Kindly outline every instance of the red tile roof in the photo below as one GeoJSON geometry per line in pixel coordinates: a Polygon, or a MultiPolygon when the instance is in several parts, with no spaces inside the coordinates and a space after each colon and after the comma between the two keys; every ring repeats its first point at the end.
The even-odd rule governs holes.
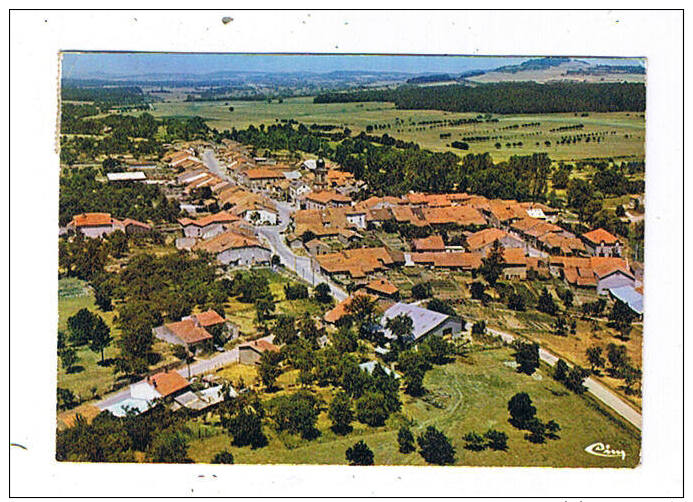
{"type": "Polygon", "coordinates": [[[110,213],[84,213],[82,214],[78,214],[73,217],[71,224],[77,228],[81,227],[96,226],[107,226],[112,225],[112,219],[110,213]]]}
{"type": "Polygon", "coordinates": [[[176,371],[172,371],[168,372],[163,372],[150,376],[147,380],[161,395],[165,397],[184,389],[188,387],[190,383],[176,371]]]}
{"type": "Polygon", "coordinates": [[[255,169],[250,169],[245,172],[245,176],[249,179],[253,180],[264,179],[283,179],[285,178],[282,172],[278,170],[266,169],[260,168],[255,169]]]}
{"type": "Polygon", "coordinates": [[[474,233],[470,235],[466,238],[467,246],[470,251],[476,251],[494,242],[494,241],[502,239],[508,235],[505,231],[495,228],[487,228],[474,233]]]}
{"type": "Polygon", "coordinates": [[[443,240],[440,235],[435,234],[425,238],[417,239],[413,239],[413,248],[417,251],[441,251],[445,250],[445,245],[443,240]]]}
{"type": "Polygon", "coordinates": [[[193,344],[212,339],[212,335],[203,327],[196,325],[194,319],[187,319],[176,322],[165,324],[165,327],[187,344],[193,344]]]}
{"type": "Polygon", "coordinates": [[[225,211],[221,211],[221,212],[202,217],[195,220],[187,218],[182,218],[178,220],[181,225],[186,226],[193,225],[202,228],[214,223],[229,223],[240,220],[240,218],[225,211]]]}
{"type": "Polygon", "coordinates": [[[376,296],[366,293],[361,292],[357,292],[347,298],[339,303],[332,309],[326,313],[323,318],[326,322],[331,323],[335,323],[345,315],[348,313],[347,308],[349,304],[353,301],[353,299],[359,296],[365,296],[370,298],[373,300],[377,300],[376,296]]]}
{"type": "Polygon", "coordinates": [[[228,231],[211,238],[197,243],[192,249],[206,251],[213,254],[218,254],[230,249],[236,249],[248,247],[257,247],[266,248],[257,239],[240,234],[233,231],[228,231]]]}
{"type": "Polygon", "coordinates": [[[207,327],[212,326],[226,322],[226,320],[215,311],[211,309],[209,310],[198,314],[194,314],[194,316],[202,327],[207,327]]]}
{"type": "Polygon", "coordinates": [[[612,245],[620,242],[618,238],[602,228],[599,228],[592,231],[586,233],[582,235],[582,237],[594,244],[598,245],[603,243],[608,245],[612,245]]]}
{"type": "Polygon", "coordinates": [[[366,285],[367,289],[388,295],[392,295],[398,292],[398,288],[387,279],[376,279],[371,281],[366,285]]]}

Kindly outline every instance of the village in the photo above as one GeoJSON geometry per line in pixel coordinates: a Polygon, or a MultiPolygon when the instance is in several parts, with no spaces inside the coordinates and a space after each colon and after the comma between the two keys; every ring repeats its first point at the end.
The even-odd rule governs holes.
{"type": "MultiPolygon", "coordinates": [[[[467,300],[491,301],[478,278],[492,255],[497,269],[493,284],[500,280],[510,289],[509,300],[522,303],[530,293],[525,285],[533,281],[556,281],[582,304],[604,300],[624,302],[636,322],[643,317],[643,265],[628,259],[623,241],[600,227],[577,235],[566,228],[563,212],[542,203],[496,200],[464,193],[409,193],[401,197],[370,195],[367,185],[339,166],[319,158],[288,159],[254,156],[250,148],[228,139],[217,145],[204,141],[178,143],[158,163],[123,159],[121,172],[106,173],[106,184],[155,184],[188,215],[159,229],[167,242],[186,253],[210,253],[222,272],[239,269],[270,268],[312,288],[323,287],[335,300],[331,308],[314,320],[323,333],[318,345],[331,343],[328,334],[336,331],[355,311],[351,303],[372,302],[381,314],[373,317],[374,324],[361,327],[370,330],[373,352],[364,356],[363,370],[379,365],[390,373],[394,360],[387,355],[398,340],[387,320],[403,316],[411,319],[410,346],[436,335],[459,344],[482,326],[469,310],[458,307],[467,300]],[[427,308],[424,300],[435,296],[444,307],[427,308]],[[435,287],[454,280],[455,291],[435,287]]],[[[118,417],[147,412],[155,403],[166,402],[173,411],[183,408],[199,413],[245,390],[219,381],[215,373],[231,365],[258,365],[266,353],[280,353],[280,345],[273,334],[260,335],[251,327],[210,309],[155,328],[153,334],[159,342],[184,348],[188,355],[183,367],[170,366],[96,402],[85,403],[58,416],[62,427],[73,425],[77,416],[92,418],[103,409],[118,417]]],[[[119,230],[130,236],[155,231],[150,224],[106,213],[76,214],[60,233],[65,238],[78,234],[97,240],[119,230]]],[[[618,399],[614,411],[639,428],[641,418],[625,400],[618,399]]],[[[586,387],[598,397],[615,392],[590,376],[586,387]]],[[[561,354],[550,344],[541,356],[552,366],[561,354]]],[[[516,337],[489,327],[487,333],[511,343],[516,337]]]]}

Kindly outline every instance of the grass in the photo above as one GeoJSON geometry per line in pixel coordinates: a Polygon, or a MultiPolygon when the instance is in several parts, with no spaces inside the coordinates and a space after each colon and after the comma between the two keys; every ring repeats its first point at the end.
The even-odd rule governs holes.
{"type": "Polygon", "coordinates": [[[216,452],[226,448],[233,453],[236,463],[255,464],[344,464],[344,450],[362,438],[373,451],[376,465],[424,465],[426,461],[417,453],[405,455],[398,452],[396,431],[404,421],[413,421],[412,431],[416,436],[430,424],[447,433],[457,451],[457,465],[484,466],[619,467],[633,467],[639,463],[640,436],[637,431],[614,418],[590,398],[574,395],[539,371],[540,379],[520,374],[502,363],[511,360],[510,348],[476,353],[468,360],[437,367],[426,374],[425,385],[431,395],[444,404],[443,408],[434,407],[423,399],[403,396],[403,411],[397,416],[393,416],[384,427],[371,428],[355,422],[352,433],[340,437],[330,430],[325,410],[321,414],[317,425],[322,435],[311,441],[278,435],[270,425],[264,428],[270,442],[268,446],[255,450],[230,446],[230,437],[218,426],[214,435],[191,440],[189,455],[197,462],[209,462],[216,452]],[[520,391],[529,392],[541,420],[555,419],[561,426],[560,438],[537,446],[524,439],[524,432],[513,428],[508,422],[507,402],[512,395],[520,391]],[[470,431],[483,433],[491,427],[508,433],[508,452],[491,451],[473,452],[464,449],[463,436],[470,431]],[[626,451],[626,460],[595,457],[586,453],[583,448],[599,440],[626,451]]]}
{"type": "Polygon", "coordinates": [[[475,117],[477,113],[458,113],[433,110],[397,110],[392,103],[344,103],[314,104],[311,97],[285,99],[283,103],[249,102],[168,102],[156,103],[151,113],[158,117],[186,117],[199,116],[208,120],[210,126],[219,129],[244,128],[251,124],[272,124],[282,119],[293,119],[306,124],[330,124],[349,128],[356,134],[375,124],[387,126],[372,133],[380,135],[386,133],[399,139],[416,142],[425,148],[437,151],[455,151],[459,154],[490,152],[495,161],[507,160],[511,155],[525,155],[537,152],[547,152],[553,160],[571,160],[589,158],[622,157],[644,158],[645,121],[639,114],[618,112],[608,113],[591,113],[586,117],[577,117],[570,113],[557,114],[497,115],[498,123],[467,124],[453,127],[432,127],[413,124],[421,121],[446,120],[475,117]],[[600,143],[581,143],[566,145],[555,145],[564,134],[615,131],[600,143]],[[463,141],[464,136],[483,136],[499,136],[503,138],[479,142],[469,142],[470,149],[466,151],[452,149],[449,144],[454,141],[463,141]],[[550,129],[583,123],[584,128],[576,131],[551,132],[550,129]],[[541,122],[538,126],[502,130],[508,125],[541,122]],[[506,148],[505,144],[522,142],[524,146],[506,148]],[[441,133],[451,133],[451,138],[440,139],[441,133]],[[497,150],[494,145],[499,141],[503,146],[497,150]],[[233,105],[234,111],[228,112],[229,103],[233,105]],[[552,146],[546,146],[544,141],[550,141],[552,146]]]}
{"type": "MultiPolygon", "coordinates": [[[[101,358],[100,354],[93,352],[87,347],[82,347],[77,350],[79,360],[76,366],[79,371],[67,374],[57,358],[58,370],[58,387],[69,389],[83,399],[89,399],[93,397],[92,389],[96,387],[96,394],[102,394],[110,390],[115,380],[112,368],[98,365],[101,358]]],[[[58,329],[67,332],[67,319],[84,307],[102,317],[112,329],[115,312],[102,312],[95,306],[93,293],[86,287],[86,283],[77,279],[68,278],[59,280],[58,321],[58,329]]],[[[103,351],[106,359],[115,357],[118,352],[113,343],[103,351]]],[[[113,330],[114,338],[118,335],[118,330],[113,330]]]]}

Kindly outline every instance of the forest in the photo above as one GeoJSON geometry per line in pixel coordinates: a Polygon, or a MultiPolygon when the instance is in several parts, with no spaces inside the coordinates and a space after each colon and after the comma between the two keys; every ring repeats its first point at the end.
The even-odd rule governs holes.
{"type": "Polygon", "coordinates": [[[645,111],[645,85],[638,83],[568,83],[540,84],[532,82],[506,83],[481,84],[475,86],[455,85],[428,87],[419,87],[406,85],[393,89],[369,90],[339,93],[334,92],[317,95],[314,99],[314,103],[373,102],[394,102],[398,109],[431,109],[456,112],[471,112],[509,114],[518,113],[598,112],[633,111],[645,111]]]}

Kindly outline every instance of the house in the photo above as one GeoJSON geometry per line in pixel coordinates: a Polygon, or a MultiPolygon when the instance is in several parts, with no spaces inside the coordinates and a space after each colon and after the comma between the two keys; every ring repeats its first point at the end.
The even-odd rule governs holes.
{"type": "Polygon", "coordinates": [[[413,252],[408,255],[408,265],[412,266],[417,264],[420,265],[468,271],[475,270],[481,266],[483,254],[479,253],[460,252],[454,251],[452,252],[413,252]]]}
{"type": "Polygon", "coordinates": [[[441,236],[437,234],[435,234],[425,238],[415,239],[412,242],[412,247],[414,251],[421,252],[426,252],[445,251],[445,244],[441,236]]]}
{"type": "Polygon", "coordinates": [[[495,228],[488,228],[471,234],[466,237],[466,247],[471,252],[479,252],[485,254],[492,248],[496,239],[505,248],[518,248],[523,249],[527,246],[522,240],[514,236],[503,230],[495,228]]]}
{"type": "Polygon", "coordinates": [[[209,215],[198,219],[182,218],[178,220],[182,226],[185,237],[199,237],[205,239],[213,237],[229,229],[231,224],[239,220],[240,218],[225,211],[209,215]]]}
{"type": "MultiPolygon", "coordinates": [[[[196,412],[205,410],[223,401],[225,397],[222,384],[196,391],[190,390],[184,393],[177,395],[174,399],[175,403],[171,409],[174,411],[183,407],[196,412]]],[[[228,388],[228,395],[231,397],[237,397],[238,393],[232,388],[228,388]]]]}
{"type": "Polygon", "coordinates": [[[193,251],[203,251],[208,252],[216,256],[218,262],[224,265],[247,266],[251,266],[259,264],[269,264],[271,257],[271,250],[259,242],[256,238],[243,235],[234,231],[228,231],[212,238],[198,243],[193,247],[193,251]]]}
{"type": "Polygon", "coordinates": [[[518,248],[505,248],[503,251],[503,262],[502,266],[503,270],[503,276],[506,280],[513,279],[526,279],[527,275],[527,258],[524,249],[518,248]]]}
{"type": "Polygon", "coordinates": [[[615,300],[617,299],[627,304],[632,311],[641,318],[642,318],[644,312],[643,303],[643,294],[635,289],[633,286],[627,285],[625,286],[610,288],[609,291],[610,296],[615,300]]]}
{"type": "Polygon", "coordinates": [[[242,216],[247,222],[256,225],[276,225],[278,221],[278,212],[272,208],[258,204],[253,204],[252,207],[246,207],[238,210],[238,214],[242,216]]]}
{"type": "Polygon", "coordinates": [[[139,235],[148,233],[152,231],[152,227],[148,225],[133,219],[127,218],[121,221],[121,226],[126,235],[139,235]]]}
{"type": "MultiPolygon", "coordinates": [[[[457,317],[444,314],[427,309],[413,304],[400,303],[396,303],[384,312],[381,322],[382,326],[386,326],[386,321],[399,315],[407,315],[412,319],[413,325],[413,338],[416,343],[424,337],[430,335],[459,337],[463,329],[462,320],[457,317]]],[[[392,337],[388,330],[385,330],[386,336],[392,337]]]]}
{"type": "Polygon", "coordinates": [[[366,220],[366,210],[352,209],[351,208],[346,210],[345,214],[347,223],[360,229],[365,229],[367,225],[366,220]]]}
{"type": "Polygon", "coordinates": [[[550,258],[550,269],[553,274],[562,274],[567,283],[578,287],[595,288],[599,294],[605,294],[612,288],[627,286],[635,287],[635,279],[625,259],[617,257],[601,257],[593,256],[589,258],[556,256],[550,258]]]}
{"type": "Polygon", "coordinates": [[[170,167],[175,167],[181,164],[185,161],[193,158],[193,155],[188,151],[181,151],[171,154],[168,158],[168,163],[170,167]]]}
{"type": "Polygon", "coordinates": [[[304,245],[306,249],[310,255],[314,256],[331,253],[332,251],[331,247],[327,244],[316,238],[308,241],[304,245]]]}
{"type": "Polygon", "coordinates": [[[241,177],[243,184],[254,190],[269,188],[274,182],[285,179],[285,178],[281,170],[262,168],[257,168],[253,169],[249,169],[242,174],[241,177]]]}
{"type": "Polygon", "coordinates": [[[316,261],[322,271],[326,274],[353,278],[364,278],[373,272],[383,270],[387,267],[394,265],[396,261],[388,249],[384,247],[376,248],[359,248],[344,250],[340,252],[321,255],[316,257],[316,261]]]}
{"type": "Polygon", "coordinates": [[[589,254],[593,256],[620,257],[622,254],[622,242],[618,238],[602,228],[599,228],[586,233],[581,236],[589,254]]]}
{"type": "Polygon", "coordinates": [[[140,414],[145,412],[152,408],[159,400],[167,398],[174,398],[190,387],[190,383],[181,375],[176,371],[165,371],[146,377],[144,380],[131,384],[126,394],[119,400],[104,407],[103,410],[108,411],[117,417],[124,417],[131,413],[140,414]]]}
{"type": "Polygon", "coordinates": [[[394,299],[399,296],[399,292],[398,288],[387,279],[382,278],[380,279],[375,279],[371,281],[366,284],[366,291],[371,294],[394,299]]]}
{"type": "Polygon", "coordinates": [[[296,203],[306,195],[312,191],[311,187],[305,182],[300,180],[295,180],[290,183],[288,188],[289,200],[296,203]]]}
{"type": "Polygon", "coordinates": [[[71,221],[66,226],[68,230],[82,233],[84,236],[92,238],[100,238],[117,230],[127,233],[129,228],[129,234],[151,231],[151,227],[141,222],[132,219],[128,219],[121,221],[111,217],[110,213],[84,213],[75,215],[71,221]]]}
{"type": "Polygon", "coordinates": [[[239,356],[239,362],[242,364],[254,364],[258,363],[263,353],[268,351],[275,352],[279,352],[280,348],[266,340],[261,339],[238,346],[239,356]]]}
{"type": "Polygon", "coordinates": [[[159,327],[154,329],[154,335],[158,338],[172,344],[185,346],[190,352],[194,353],[200,350],[207,350],[211,349],[213,341],[213,336],[209,333],[205,327],[201,325],[197,318],[193,316],[189,316],[177,322],[167,323],[159,327]]]}
{"type": "Polygon", "coordinates": [[[306,209],[320,209],[320,210],[333,207],[339,207],[350,206],[352,202],[351,198],[332,191],[322,190],[324,191],[312,192],[305,195],[304,200],[306,209]]]}

